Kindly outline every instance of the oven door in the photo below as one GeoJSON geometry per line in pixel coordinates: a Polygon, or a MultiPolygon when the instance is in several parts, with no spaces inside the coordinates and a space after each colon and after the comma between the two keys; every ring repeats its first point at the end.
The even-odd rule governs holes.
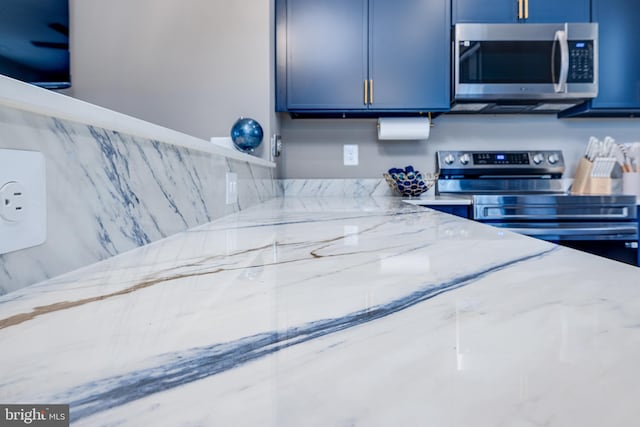
{"type": "MultiPolygon", "coordinates": [[[[635,224],[637,215],[636,197],[625,195],[529,195],[522,194],[515,195],[502,194],[504,195],[473,195],[473,219],[480,221],[487,221],[499,223],[507,223],[538,224],[543,228],[550,223],[549,229],[556,229],[567,228],[567,232],[578,235],[580,231],[571,228],[583,226],[593,228],[596,223],[619,224],[635,224]]],[[[599,233],[596,227],[595,231],[599,233]]]]}
{"type": "Polygon", "coordinates": [[[630,222],[597,222],[593,223],[585,222],[543,222],[539,223],[533,222],[491,222],[490,225],[506,229],[518,233],[545,240],[554,241],[610,241],[614,240],[621,241],[638,241],[638,227],[636,223],[630,222]]]}
{"type": "Polygon", "coordinates": [[[489,222],[490,225],[532,237],[562,245],[636,266],[640,266],[640,261],[638,251],[638,225],[634,222],[563,222],[559,223],[545,222],[489,222]]]}
{"type": "Polygon", "coordinates": [[[635,196],[617,195],[588,195],[584,196],[572,195],[475,195],[473,199],[474,207],[473,218],[478,221],[515,232],[577,249],[634,265],[638,265],[638,229],[636,200],[635,196]]]}

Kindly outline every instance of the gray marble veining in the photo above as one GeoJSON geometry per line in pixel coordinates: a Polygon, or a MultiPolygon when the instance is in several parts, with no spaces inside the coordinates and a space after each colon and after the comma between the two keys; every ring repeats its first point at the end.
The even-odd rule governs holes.
{"type": "Polygon", "coordinates": [[[395,195],[383,178],[374,179],[287,179],[281,180],[285,196],[290,197],[359,197],[382,196],[390,196],[395,195]]]}
{"type": "Polygon", "coordinates": [[[273,178],[274,172],[271,168],[192,149],[132,136],[109,130],[0,106],[0,147],[43,152],[46,161],[48,230],[46,243],[37,247],[0,255],[0,294],[14,290],[129,250],[234,212],[281,194],[281,190],[273,178]],[[230,204],[225,204],[225,174],[234,171],[238,177],[238,201],[230,204]]]}

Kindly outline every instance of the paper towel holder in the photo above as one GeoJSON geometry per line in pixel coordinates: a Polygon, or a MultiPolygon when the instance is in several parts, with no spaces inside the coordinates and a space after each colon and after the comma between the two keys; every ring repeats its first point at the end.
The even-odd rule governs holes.
{"type": "Polygon", "coordinates": [[[378,117],[377,126],[377,135],[379,141],[387,140],[400,141],[407,141],[411,140],[416,141],[429,139],[430,133],[430,129],[433,127],[430,114],[426,117],[422,115],[417,117],[378,117]]]}
{"type": "MultiPolygon", "coordinates": [[[[432,113],[428,111],[427,116],[429,122],[429,126],[430,128],[434,128],[435,126],[432,119],[432,113]]],[[[380,122],[378,121],[376,125],[376,126],[379,131],[380,126],[380,122]]]]}

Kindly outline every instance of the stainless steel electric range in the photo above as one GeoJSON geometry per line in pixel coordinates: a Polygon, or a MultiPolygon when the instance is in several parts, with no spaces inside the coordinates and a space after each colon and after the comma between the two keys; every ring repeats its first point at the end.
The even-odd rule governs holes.
{"type": "Polygon", "coordinates": [[[604,256],[633,265],[639,265],[638,252],[638,229],[636,197],[624,195],[571,195],[565,191],[562,177],[566,167],[561,150],[532,151],[437,151],[436,164],[439,176],[436,186],[436,194],[445,195],[464,194],[472,196],[472,219],[523,234],[604,256]]]}

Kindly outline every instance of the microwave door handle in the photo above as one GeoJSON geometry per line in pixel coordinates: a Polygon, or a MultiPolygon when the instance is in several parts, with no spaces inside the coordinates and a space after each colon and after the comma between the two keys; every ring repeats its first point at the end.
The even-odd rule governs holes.
{"type": "Polygon", "coordinates": [[[556,93],[562,93],[566,92],[569,66],[569,51],[567,33],[566,31],[556,31],[552,51],[552,74],[554,81],[554,89],[556,93]],[[560,74],[557,84],[555,81],[555,53],[556,43],[560,46],[561,54],[560,74]]]}

